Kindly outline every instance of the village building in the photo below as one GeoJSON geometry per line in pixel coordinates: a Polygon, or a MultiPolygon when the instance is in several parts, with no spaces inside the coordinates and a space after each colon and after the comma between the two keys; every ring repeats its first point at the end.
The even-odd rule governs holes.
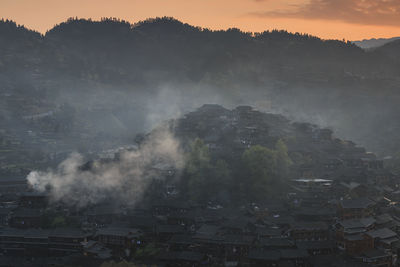
{"type": "Polygon", "coordinates": [[[324,240],[328,240],[329,238],[329,227],[326,223],[320,222],[298,222],[291,226],[291,227],[288,232],[289,236],[295,240],[311,241],[324,240]]]}
{"type": "Polygon", "coordinates": [[[344,219],[361,218],[372,216],[374,211],[373,209],[375,205],[375,202],[367,198],[359,198],[355,199],[343,200],[339,202],[337,211],[340,218],[344,219]]]}
{"type": "Polygon", "coordinates": [[[369,231],[375,229],[375,221],[373,218],[369,217],[370,218],[352,219],[345,220],[339,221],[336,225],[336,241],[339,249],[344,250],[347,254],[351,255],[355,255],[368,250],[374,248],[374,239],[366,234],[369,231]]]}

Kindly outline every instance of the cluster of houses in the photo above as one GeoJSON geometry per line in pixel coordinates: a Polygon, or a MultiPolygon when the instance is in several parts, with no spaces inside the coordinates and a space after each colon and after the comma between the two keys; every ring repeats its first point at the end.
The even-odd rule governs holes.
{"type": "Polygon", "coordinates": [[[52,259],[53,266],[61,266],[70,261],[72,256],[80,262],[86,262],[89,267],[110,260],[126,260],[139,263],[160,266],[386,266],[397,266],[397,257],[400,247],[400,225],[399,208],[396,202],[389,200],[390,195],[374,198],[356,196],[351,194],[361,194],[370,187],[361,188],[330,180],[301,178],[292,180],[293,191],[280,199],[271,199],[262,204],[251,203],[238,207],[224,207],[210,203],[206,205],[192,205],[169,198],[140,207],[132,208],[107,204],[94,206],[78,212],[67,208],[51,207],[47,204],[47,195],[30,192],[23,193],[17,203],[2,203],[1,213],[0,246],[1,251],[0,266],[20,266],[1,261],[18,256],[29,259],[31,264],[35,260],[52,259]],[[45,219],[50,210],[57,210],[57,215],[75,219],[76,224],[64,225],[46,225],[45,219]]]}
{"type": "MultiPolygon", "coordinates": [[[[293,177],[287,179],[287,188],[279,198],[270,199],[267,195],[263,203],[249,203],[237,206],[208,203],[196,204],[181,200],[173,185],[165,184],[166,193],[161,198],[132,207],[115,203],[103,203],[78,209],[59,204],[50,203],[47,194],[27,191],[19,192],[17,201],[4,201],[0,203],[0,266],[64,266],[68,264],[98,266],[103,262],[124,260],[148,266],[294,266],[298,267],[353,266],[399,266],[397,258],[400,251],[400,191],[397,176],[383,168],[383,161],[352,143],[333,138],[330,130],[316,128],[309,124],[292,124],[281,116],[264,114],[247,107],[239,107],[231,111],[215,105],[206,105],[196,112],[190,113],[180,120],[176,134],[182,138],[201,137],[213,153],[225,153],[235,157],[246,148],[256,144],[273,146],[279,138],[286,138],[289,156],[300,155],[302,161],[293,165],[293,177]]],[[[169,170],[163,175],[170,176],[173,171],[169,170]]],[[[164,171],[164,166],[155,166],[164,171]]]]}

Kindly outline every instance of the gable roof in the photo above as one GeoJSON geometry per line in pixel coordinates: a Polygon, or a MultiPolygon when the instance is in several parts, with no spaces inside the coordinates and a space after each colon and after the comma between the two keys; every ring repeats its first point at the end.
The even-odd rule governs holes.
{"type": "Polygon", "coordinates": [[[268,251],[256,249],[251,249],[248,254],[248,258],[252,260],[274,261],[278,261],[280,259],[281,255],[279,251],[275,250],[266,250],[268,251]]]}
{"type": "Polygon", "coordinates": [[[369,207],[373,205],[374,203],[373,201],[367,198],[357,198],[359,199],[343,200],[340,203],[340,204],[342,208],[347,209],[364,209],[369,207]]]}
{"type": "Polygon", "coordinates": [[[298,249],[288,249],[280,250],[282,260],[283,259],[292,259],[305,258],[309,257],[309,256],[308,252],[304,249],[300,249],[296,248],[298,249]]]}
{"type": "Polygon", "coordinates": [[[397,237],[397,234],[391,230],[387,228],[381,228],[383,229],[374,230],[367,232],[367,235],[371,236],[373,238],[387,239],[388,238],[397,237]]]}
{"type": "Polygon", "coordinates": [[[390,256],[386,254],[382,251],[377,249],[373,249],[366,251],[361,254],[367,258],[379,258],[388,256],[390,256]]]}
{"type": "Polygon", "coordinates": [[[345,229],[360,228],[366,228],[374,224],[375,223],[375,219],[371,217],[366,217],[368,218],[353,219],[343,220],[338,223],[343,226],[345,229]]]}
{"type": "Polygon", "coordinates": [[[199,262],[204,258],[204,254],[196,252],[190,251],[167,251],[169,252],[164,252],[160,253],[158,257],[160,260],[173,261],[178,261],[199,262]]]}
{"type": "Polygon", "coordinates": [[[386,213],[376,216],[376,223],[379,224],[383,224],[388,223],[392,221],[393,221],[393,220],[392,216],[386,213]]]}
{"type": "Polygon", "coordinates": [[[293,247],[295,246],[293,241],[287,238],[261,238],[259,241],[261,246],[264,247],[273,247],[277,248],[288,247],[293,247]]]}
{"type": "Polygon", "coordinates": [[[97,236],[101,235],[120,236],[130,236],[134,235],[139,236],[141,235],[141,231],[139,229],[123,227],[106,227],[108,228],[103,228],[98,230],[96,234],[97,236]]]}
{"type": "Polygon", "coordinates": [[[291,230],[328,230],[329,228],[329,227],[326,223],[317,221],[315,222],[298,222],[293,225],[292,224],[291,230]]]}
{"type": "Polygon", "coordinates": [[[360,187],[360,184],[356,182],[352,182],[348,183],[344,182],[342,182],[339,184],[345,187],[349,190],[352,190],[358,187],[359,185],[360,187]]]}

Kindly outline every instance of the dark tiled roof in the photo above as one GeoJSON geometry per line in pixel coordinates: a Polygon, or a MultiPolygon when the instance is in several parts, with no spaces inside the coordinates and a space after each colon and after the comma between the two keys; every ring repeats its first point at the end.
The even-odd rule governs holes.
{"type": "Polygon", "coordinates": [[[271,228],[267,228],[259,227],[255,229],[254,233],[260,236],[267,237],[280,237],[282,235],[282,231],[281,229],[271,228]]]}
{"type": "Polygon", "coordinates": [[[198,262],[204,259],[204,254],[196,252],[188,251],[178,251],[180,252],[172,251],[167,251],[169,252],[164,252],[160,253],[158,257],[160,260],[173,261],[181,261],[198,262]]]}
{"type": "Polygon", "coordinates": [[[397,234],[391,230],[387,228],[381,228],[383,229],[373,230],[366,233],[373,238],[377,238],[384,239],[393,237],[397,237],[397,234]]]}
{"type": "Polygon", "coordinates": [[[379,258],[389,256],[382,251],[377,249],[372,249],[367,251],[366,251],[362,253],[362,256],[365,256],[367,258],[379,258]]]}
{"type": "Polygon", "coordinates": [[[215,225],[211,225],[205,224],[201,226],[196,232],[197,235],[215,235],[218,231],[220,227],[215,225]]]}
{"type": "Polygon", "coordinates": [[[345,238],[346,240],[351,241],[360,241],[364,239],[364,236],[361,234],[354,234],[352,235],[346,235],[345,238]]]}
{"type": "Polygon", "coordinates": [[[176,234],[178,235],[173,235],[169,241],[168,242],[168,243],[173,244],[181,244],[188,245],[193,244],[193,240],[191,236],[183,234],[176,234]]]}
{"type": "Polygon", "coordinates": [[[356,182],[350,182],[348,183],[342,182],[339,184],[349,189],[350,190],[351,190],[359,186],[360,186],[360,184],[356,182]]]}
{"type": "Polygon", "coordinates": [[[285,250],[280,250],[282,260],[283,259],[294,259],[305,258],[309,257],[309,256],[308,252],[304,249],[283,249],[285,250]]]}
{"type": "Polygon", "coordinates": [[[332,249],[336,247],[335,242],[332,240],[323,240],[319,241],[300,241],[296,243],[296,245],[298,248],[307,249],[332,249]]]}
{"type": "Polygon", "coordinates": [[[179,225],[158,225],[157,228],[157,232],[160,233],[183,233],[185,231],[184,227],[183,227],[179,225]]]}
{"type": "Polygon", "coordinates": [[[393,221],[393,219],[389,214],[385,213],[386,214],[382,214],[378,216],[376,216],[376,223],[379,224],[383,224],[393,221]]]}
{"type": "Polygon", "coordinates": [[[259,242],[262,247],[278,248],[287,247],[293,247],[295,246],[293,241],[287,238],[261,238],[259,242]]]}
{"type": "Polygon", "coordinates": [[[223,228],[236,229],[245,229],[249,223],[249,221],[244,219],[236,219],[232,220],[229,220],[225,222],[222,226],[223,228]]]}
{"type": "Polygon", "coordinates": [[[345,200],[341,201],[341,206],[346,209],[364,209],[369,207],[373,205],[374,203],[373,201],[367,198],[357,198],[359,199],[345,200]]]}
{"type": "Polygon", "coordinates": [[[371,217],[366,217],[368,218],[354,219],[343,220],[338,223],[343,226],[345,229],[352,228],[363,228],[368,227],[375,223],[375,219],[371,217]]]}
{"type": "Polygon", "coordinates": [[[48,194],[44,192],[32,191],[34,192],[25,192],[21,193],[21,197],[33,197],[44,198],[48,196],[48,194]]]}
{"type": "Polygon", "coordinates": [[[85,233],[79,229],[75,228],[57,228],[55,229],[54,229],[49,233],[49,237],[65,237],[74,238],[72,237],[81,238],[86,237],[91,235],[85,233]]]}
{"type": "Polygon", "coordinates": [[[12,216],[13,217],[40,217],[41,215],[41,211],[40,209],[26,208],[19,208],[15,210],[14,209],[12,216]]]}
{"type": "Polygon", "coordinates": [[[296,222],[296,223],[292,225],[291,230],[328,230],[329,228],[327,224],[323,222],[296,222]]]}
{"type": "Polygon", "coordinates": [[[354,260],[343,257],[345,256],[337,255],[318,255],[310,257],[310,261],[314,267],[366,267],[371,266],[366,263],[358,262],[354,260]]]}
{"type": "Polygon", "coordinates": [[[248,258],[252,260],[272,261],[277,261],[280,259],[281,255],[279,251],[275,250],[257,250],[253,249],[249,251],[248,258]]]}
{"type": "Polygon", "coordinates": [[[9,228],[1,229],[0,236],[11,236],[31,238],[37,238],[60,237],[81,238],[86,237],[90,235],[83,233],[80,229],[74,228],[66,228],[44,229],[21,229],[9,228]]]}
{"type": "Polygon", "coordinates": [[[118,227],[106,227],[108,228],[103,228],[98,230],[96,234],[97,236],[101,235],[120,236],[137,235],[137,236],[141,235],[141,234],[140,230],[134,228],[118,227]]]}
{"type": "Polygon", "coordinates": [[[254,236],[242,235],[228,235],[224,236],[224,242],[225,244],[238,245],[245,245],[243,246],[249,245],[247,246],[252,245],[255,239],[255,237],[254,236]]]}
{"type": "Polygon", "coordinates": [[[10,214],[10,213],[12,210],[12,208],[0,208],[0,216],[4,216],[10,214]]]}

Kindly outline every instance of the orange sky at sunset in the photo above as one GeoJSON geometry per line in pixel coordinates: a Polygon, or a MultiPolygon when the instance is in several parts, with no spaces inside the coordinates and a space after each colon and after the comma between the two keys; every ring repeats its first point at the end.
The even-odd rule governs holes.
{"type": "Polygon", "coordinates": [[[0,0],[0,18],[11,19],[29,28],[43,33],[55,25],[71,17],[99,19],[103,17],[116,17],[132,22],[136,22],[150,17],[165,16],[170,16],[192,25],[216,29],[224,29],[235,27],[247,31],[255,32],[274,29],[284,29],[293,32],[309,33],[327,39],[336,39],[357,40],[367,38],[384,38],[396,36],[400,36],[400,0],[111,0],[0,0]]]}

